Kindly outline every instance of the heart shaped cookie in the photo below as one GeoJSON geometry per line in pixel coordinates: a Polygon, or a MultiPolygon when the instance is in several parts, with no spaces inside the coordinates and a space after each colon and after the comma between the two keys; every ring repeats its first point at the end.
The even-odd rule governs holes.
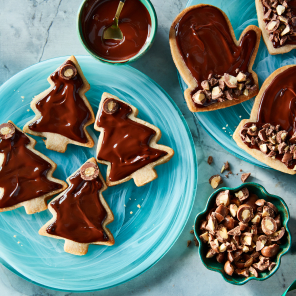
{"type": "Polygon", "coordinates": [[[225,13],[219,9],[210,5],[201,4],[186,8],[177,16],[172,25],[170,31],[170,43],[172,56],[176,66],[188,87],[184,93],[185,98],[190,111],[195,112],[202,112],[215,110],[235,105],[254,97],[258,92],[258,79],[256,74],[252,69],[253,64],[257,53],[260,41],[261,31],[258,27],[252,25],[247,27],[242,33],[240,38],[237,42],[231,23],[225,13]]]}
{"type": "Polygon", "coordinates": [[[273,168],[288,174],[296,174],[296,78],[296,65],[288,65],[277,70],[268,77],[262,86],[253,106],[250,119],[242,120],[235,132],[233,137],[239,147],[243,149],[255,158],[273,168]]]}

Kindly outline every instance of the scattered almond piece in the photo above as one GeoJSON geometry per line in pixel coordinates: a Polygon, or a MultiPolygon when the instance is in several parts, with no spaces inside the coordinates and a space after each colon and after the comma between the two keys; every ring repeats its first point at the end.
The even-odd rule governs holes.
{"type": "Polygon", "coordinates": [[[249,177],[250,177],[251,173],[243,173],[241,176],[241,180],[244,184],[249,177]]]}

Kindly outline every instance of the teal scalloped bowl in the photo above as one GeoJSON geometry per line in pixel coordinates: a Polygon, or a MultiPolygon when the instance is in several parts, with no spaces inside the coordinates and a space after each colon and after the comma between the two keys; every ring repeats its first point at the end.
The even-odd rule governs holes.
{"type": "MultiPolygon", "coordinates": [[[[0,213],[0,262],[17,274],[34,283],[53,289],[75,292],[86,292],[109,288],[128,281],[146,271],[164,256],[173,245],[182,231],[188,219],[195,199],[197,182],[197,162],[193,140],[185,120],[178,108],[166,92],[151,79],[134,68],[125,65],[120,67],[100,62],[88,56],[76,56],[78,61],[91,87],[86,95],[96,114],[103,92],[109,92],[125,100],[139,109],[139,118],[152,123],[159,127],[162,132],[160,143],[172,147],[176,153],[168,163],[156,167],[159,178],[142,187],[136,187],[132,180],[123,184],[109,188],[104,192],[104,196],[115,216],[115,220],[109,227],[115,238],[115,245],[110,247],[91,245],[86,256],[76,256],[63,252],[64,241],[40,236],[37,231],[52,217],[48,210],[32,215],[26,215],[23,207],[9,212],[0,213]]],[[[10,120],[21,127],[35,115],[29,106],[32,98],[49,87],[47,77],[68,58],[58,57],[32,66],[22,71],[10,79],[0,87],[0,123],[10,120]]],[[[49,157],[59,165],[53,176],[64,180],[88,159],[96,155],[96,147],[90,148],[69,145],[65,154],[47,150],[41,138],[35,137],[37,141],[36,149],[49,157]]],[[[96,143],[99,134],[89,125],[88,130],[96,143]]],[[[106,166],[99,166],[105,178],[106,166]]]]}
{"type": "Polygon", "coordinates": [[[199,255],[202,262],[207,269],[220,273],[225,281],[231,284],[238,285],[242,285],[246,283],[251,280],[255,280],[262,281],[267,279],[273,275],[278,269],[280,265],[281,257],[288,252],[291,246],[291,234],[288,227],[288,223],[290,216],[288,208],[286,204],[282,198],[278,196],[269,194],[264,187],[256,183],[244,183],[236,188],[224,187],[219,189],[212,193],[207,202],[207,204],[204,210],[196,216],[195,223],[194,231],[200,245],[199,250],[199,255]],[[281,214],[282,223],[286,230],[287,237],[280,246],[280,250],[277,256],[275,261],[277,265],[269,272],[261,272],[259,279],[253,276],[246,278],[240,277],[236,275],[232,277],[224,273],[224,265],[217,262],[215,258],[206,258],[207,249],[207,245],[202,242],[199,237],[200,233],[199,226],[201,220],[205,219],[206,216],[210,208],[214,207],[216,194],[224,190],[229,190],[234,193],[244,187],[248,187],[249,191],[257,195],[260,199],[264,199],[268,201],[273,203],[278,209],[280,216],[281,214]]]}
{"type": "Polygon", "coordinates": [[[148,10],[151,20],[151,31],[144,46],[143,47],[137,54],[129,59],[121,61],[108,60],[99,56],[90,49],[85,40],[82,32],[81,19],[81,13],[83,10],[86,4],[89,0],[84,0],[78,10],[77,21],[77,31],[79,39],[81,43],[91,56],[101,61],[101,62],[108,63],[115,65],[120,65],[127,64],[133,62],[137,60],[145,54],[151,47],[154,42],[158,26],[158,24],[157,15],[153,5],[150,0],[140,0],[146,8],[148,10]]]}

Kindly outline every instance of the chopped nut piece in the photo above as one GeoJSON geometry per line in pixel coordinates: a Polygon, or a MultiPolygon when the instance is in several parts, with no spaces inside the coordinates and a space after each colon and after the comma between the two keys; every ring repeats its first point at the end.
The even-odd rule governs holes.
{"type": "Polygon", "coordinates": [[[219,86],[217,86],[213,88],[212,91],[212,99],[215,100],[216,100],[222,97],[223,95],[223,93],[219,86]]]}
{"type": "Polygon", "coordinates": [[[194,234],[194,232],[191,228],[190,233],[190,234],[194,234]]]}
{"type": "Polygon", "coordinates": [[[232,276],[234,272],[234,268],[232,264],[231,265],[230,261],[226,261],[225,266],[224,264],[224,269],[225,273],[229,275],[230,276],[232,276]]]}
{"type": "Polygon", "coordinates": [[[241,238],[240,240],[241,244],[249,246],[251,246],[252,242],[252,234],[247,232],[243,233],[242,232],[241,238]]]}
{"type": "Polygon", "coordinates": [[[270,207],[266,206],[263,207],[262,217],[272,217],[272,219],[275,215],[274,211],[270,207]]]}
{"type": "Polygon", "coordinates": [[[236,204],[230,204],[229,208],[230,212],[230,214],[233,216],[231,217],[236,217],[238,208],[236,204]]]}
{"type": "Polygon", "coordinates": [[[265,204],[265,200],[263,199],[259,199],[254,203],[258,206],[263,207],[265,204]]]}
{"type": "Polygon", "coordinates": [[[213,176],[209,179],[209,183],[210,183],[213,189],[216,189],[219,185],[223,183],[222,177],[219,175],[215,175],[213,176]]]}
{"type": "Polygon", "coordinates": [[[211,165],[213,161],[213,157],[211,156],[209,156],[208,159],[208,161],[207,161],[209,165],[211,165]]]}
{"type": "Polygon", "coordinates": [[[266,244],[267,244],[268,240],[267,236],[263,235],[262,235],[260,236],[259,236],[256,242],[256,250],[257,252],[261,251],[266,244]]]}
{"type": "Polygon", "coordinates": [[[267,154],[268,150],[267,144],[261,144],[259,147],[261,151],[265,154],[267,154]]]}
{"type": "Polygon", "coordinates": [[[187,247],[189,247],[191,243],[191,240],[188,240],[187,243],[187,247]]]}
{"type": "Polygon", "coordinates": [[[271,203],[269,202],[264,203],[267,205],[265,206],[267,206],[273,210],[275,214],[276,213],[277,214],[278,213],[278,209],[271,203]]]}
{"type": "Polygon", "coordinates": [[[273,218],[269,217],[264,217],[262,220],[261,225],[263,232],[267,235],[272,235],[275,231],[276,233],[277,227],[276,223],[273,218]]]}
{"type": "Polygon", "coordinates": [[[238,199],[239,198],[240,201],[242,201],[248,198],[249,196],[249,190],[245,187],[243,188],[239,191],[240,192],[235,193],[235,195],[238,199]]]}
{"type": "Polygon", "coordinates": [[[251,206],[244,204],[238,208],[237,214],[237,218],[240,222],[249,223],[247,222],[251,221],[254,216],[253,212],[253,208],[251,206]]]}
{"type": "Polygon", "coordinates": [[[280,214],[274,218],[275,221],[277,225],[277,230],[280,229],[281,225],[281,218],[280,214]]]}
{"type": "Polygon", "coordinates": [[[245,253],[249,252],[250,250],[248,246],[244,245],[242,251],[245,253]]]}
{"type": "Polygon", "coordinates": [[[215,256],[216,254],[217,253],[213,251],[215,250],[210,249],[206,255],[206,258],[211,258],[215,256]]]}
{"type": "Polygon", "coordinates": [[[226,73],[224,75],[224,80],[226,84],[229,88],[236,88],[237,86],[237,78],[233,76],[226,73]]]}
{"type": "Polygon", "coordinates": [[[269,246],[265,246],[261,251],[261,254],[266,257],[274,257],[279,251],[279,245],[275,244],[269,246]]]}
{"type": "Polygon", "coordinates": [[[198,104],[203,105],[206,101],[206,97],[202,90],[200,90],[196,92],[192,97],[193,101],[198,104]]]}
{"type": "Polygon", "coordinates": [[[226,227],[222,226],[216,231],[217,238],[221,243],[222,241],[222,243],[227,241],[228,239],[228,235],[226,227]]]}
{"type": "Polygon", "coordinates": [[[206,80],[205,80],[201,82],[201,85],[203,89],[209,91],[210,89],[209,82],[206,80]]]}
{"type": "Polygon", "coordinates": [[[244,73],[240,72],[239,73],[237,76],[237,80],[238,82],[242,82],[246,81],[246,75],[244,73]]]}
{"type": "Polygon", "coordinates": [[[239,226],[241,231],[245,231],[249,226],[248,227],[248,223],[239,222],[239,226]]]}
{"type": "Polygon", "coordinates": [[[249,277],[249,270],[247,269],[237,269],[236,268],[235,273],[240,276],[249,277]]]}
{"type": "Polygon", "coordinates": [[[243,95],[248,96],[249,94],[249,90],[247,89],[245,89],[243,93],[243,95]]]}
{"type": "Polygon", "coordinates": [[[226,244],[222,243],[224,244],[221,244],[221,246],[219,248],[220,253],[222,253],[226,251],[227,249],[226,244]]]}
{"type": "Polygon", "coordinates": [[[99,174],[99,169],[96,164],[92,163],[86,163],[81,167],[80,172],[81,178],[87,181],[89,181],[93,180],[97,178],[99,174]]]}
{"type": "Polygon", "coordinates": [[[106,114],[114,114],[119,109],[119,105],[117,101],[113,99],[110,98],[106,100],[103,105],[103,109],[106,114]]]}
{"type": "Polygon", "coordinates": [[[219,249],[219,244],[217,240],[215,238],[215,240],[210,242],[210,245],[212,249],[213,249],[215,253],[219,253],[220,252],[219,249]]]}
{"type": "Polygon", "coordinates": [[[270,236],[269,239],[272,241],[278,241],[284,236],[285,232],[285,228],[283,226],[281,229],[270,236]]]}
{"type": "Polygon", "coordinates": [[[223,173],[225,170],[225,165],[223,165],[221,169],[220,173],[223,173]]]}
{"type": "Polygon", "coordinates": [[[13,124],[9,123],[4,123],[0,125],[0,139],[8,139],[12,137],[15,133],[15,126],[14,128],[13,124]]]}
{"type": "Polygon", "coordinates": [[[289,33],[290,31],[290,26],[288,25],[286,25],[286,28],[281,32],[281,36],[283,36],[289,33]]]}
{"type": "Polygon", "coordinates": [[[241,180],[244,184],[245,182],[249,177],[251,174],[252,173],[243,173],[241,176],[241,180]]]}
{"type": "Polygon", "coordinates": [[[257,213],[251,221],[253,224],[259,224],[261,220],[261,215],[258,214],[257,213]]]}
{"type": "Polygon", "coordinates": [[[217,220],[219,222],[217,223],[221,223],[224,219],[224,215],[223,217],[221,214],[215,212],[214,214],[213,212],[213,214],[217,220]]]}
{"type": "Polygon", "coordinates": [[[241,231],[239,226],[238,226],[234,228],[228,232],[228,235],[236,236],[240,236],[241,235],[241,231]]]}
{"type": "Polygon", "coordinates": [[[210,233],[206,232],[204,233],[199,236],[201,240],[205,243],[209,242],[209,234],[210,233]]]}
{"type": "Polygon", "coordinates": [[[251,265],[249,268],[249,272],[257,278],[259,277],[258,273],[255,268],[254,269],[251,265]]]}
{"type": "Polygon", "coordinates": [[[235,221],[232,217],[228,215],[229,216],[226,216],[223,222],[223,226],[224,226],[229,230],[233,229],[234,227],[235,221]]]}
{"type": "Polygon", "coordinates": [[[211,214],[208,220],[207,227],[206,225],[207,230],[214,232],[217,229],[218,225],[216,218],[212,215],[211,214]]]}
{"type": "Polygon", "coordinates": [[[230,203],[230,191],[228,190],[224,190],[226,191],[222,191],[217,195],[216,200],[216,205],[219,206],[222,204],[223,205],[227,207],[230,203]]]}
{"type": "Polygon", "coordinates": [[[270,267],[269,265],[268,269],[270,272],[276,265],[276,263],[275,262],[271,262],[270,267]]]}
{"type": "Polygon", "coordinates": [[[229,209],[225,206],[223,205],[225,204],[220,204],[216,210],[215,212],[223,216],[224,217],[228,215],[229,211],[229,209]]]}
{"type": "Polygon", "coordinates": [[[219,253],[216,257],[217,262],[219,263],[223,263],[225,258],[225,253],[219,253]]]}
{"type": "Polygon", "coordinates": [[[266,29],[271,32],[276,31],[280,24],[280,21],[277,20],[273,20],[271,21],[267,24],[266,29]]]}
{"type": "Polygon", "coordinates": [[[277,13],[279,16],[283,14],[285,11],[285,6],[281,5],[278,5],[276,8],[277,13]]]}

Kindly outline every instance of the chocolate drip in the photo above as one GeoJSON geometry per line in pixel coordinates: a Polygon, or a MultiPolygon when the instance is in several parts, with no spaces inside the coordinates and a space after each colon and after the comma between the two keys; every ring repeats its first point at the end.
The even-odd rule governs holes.
{"type": "Polygon", "coordinates": [[[151,19],[148,11],[142,2],[138,0],[130,0],[126,2],[120,16],[119,22],[119,26],[124,36],[123,40],[104,40],[102,37],[104,30],[112,24],[119,2],[118,0],[105,0],[101,1],[91,0],[85,6],[81,18],[83,35],[86,43],[92,52],[105,59],[117,61],[126,60],[131,58],[137,54],[144,46],[150,34],[151,28],[151,19]]]}
{"type": "MultiPolygon", "coordinates": [[[[201,82],[208,79],[210,74],[223,76],[225,72],[236,77],[236,69],[247,74],[252,86],[254,82],[252,75],[248,72],[250,61],[256,46],[257,38],[256,32],[252,30],[248,31],[242,38],[238,47],[234,42],[229,26],[224,16],[220,10],[215,7],[209,6],[204,6],[192,9],[186,13],[175,27],[177,44],[182,57],[187,67],[197,82],[197,87],[193,93],[202,89],[201,82]]],[[[214,100],[202,106],[197,104],[195,105],[199,108],[218,102],[214,100]]]]}
{"type": "Polygon", "coordinates": [[[99,177],[90,181],[83,180],[79,171],[70,178],[70,186],[60,198],[51,203],[51,205],[57,214],[56,221],[49,226],[46,230],[48,234],[59,236],[80,243],[89,243],[101,241],[108,241],[108,238],[102,226],[103,223],[107,216],[107,213],[99,198],[99,192],[102,188],[103,184],[99,177]]]}
{"type": "Polygon", "coordinates": [[[23,133],[16,129],[14,135],[8,139],[0,139],[0,154],[4,154],[4,160],[0,172],[0,188],[4,188],[4,194],[2,198],[0,198],[0,208],[4,208],[14,206],[22,202],[34,199],[42,196],[53,191],[61,189],[63,185],[51,181],[47,179],[47,173],[52,168],[51,164],[30,150],[26,146],[30,143],[30,139],[23,133]]]}
{"type": "MultiPolygon", "coordinates": [[[[41,112],[41,118],[29,125],[29,127],[32,131],[39,132],[47,132],[60,134],[74,141],[82,143],[87,143],[87,138],[84,129],[85,125],[91,117],[91,114],[85,103],[79,94],[79,92],[83,86],[83,81],[79,73],[73,78],[69,80],[63,79],[59,74],[59,69],[49,76],[55,85],[48,95],[37,102],[36,107],[41,112]]],[[[75,66],[72,61],[68,60],[62,65],[70,65],[75,66]]]]}
{"type": "Polygon", "coordinates": [[[98,126],[104,128],[104,137],[101,148],[98,154],[98,159],[110,162],[111,164],[111,168],[109,180],[114,182],[126,178],[134,172],[148,164],[156,161],[167,154],[167,152],[156,149],[149,146],[151,139],[155,136],[156,132],[152,129],[142,124],[135,122],[127,117],[132,113],[132,109],[126,104],[116,100],[120,106],[114,114],[107,114],[101,108],[97,123],[98,126]]]}

